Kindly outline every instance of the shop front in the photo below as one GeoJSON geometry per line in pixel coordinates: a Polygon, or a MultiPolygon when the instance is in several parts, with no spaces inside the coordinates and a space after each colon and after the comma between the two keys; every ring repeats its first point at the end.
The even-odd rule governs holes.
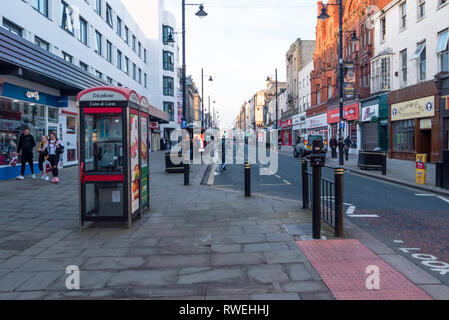
{"type": "Polygon", "coordinates": [[[292,134],[292,118],[282,121],[280,121],[280,123],[279,127],[281,131],[281,139],[282,145],[291,146],[292,144],[293,139],[292,134]]]}
{"type": "Polygon", "coordinates": [[[306,126],[307,134],[320,134],[324,136],[327,141],[329,141],[328,125],[327,120],[327,113],[323,113],[318,115],[311,117],[306,118],[306,126]]]}
{"type": "Polygon", "coordinates": [[[293,141],[296,142],[298,138],[305,134],[306,134],[306,114],[304,111],[304,113],[296,115],[292,117],[292,125],[293,137],[293,141]]]}
{"type": "Polygon", "coordinates": [[[388,151],[388,105],[387,100],[388,94],[382,94],[380,95],[376,95],[362,101],[361,104],[361,120],[361,150],[367,151],[371,151],[376,148],[380,148],[383,151],[388,151]]]}
{"type": "MultiPolygon", "coordinates": [[[[18,140],[25,127],[29,128],[37,143],[40,141],[42,136],[54,132],[59,136],[62,132],[60,108],[68,108],[68,98],[53,95],[31,88],[27,88],[6,82],[2,82],[0,78],[0,180],[10,179],[17,176],[21,166],[20,164],[13,169],[9,164],[17,150],[18,140]]],[[[34,161],[35,172],[39,172],[38,165],[38,155],[35,148],[34,161]]],[[[31,174],[30,168],[26,168],[25,175],[31,174]]]]}
{"type": "Polygon", "coordinates": [[[440,138],[440,117],[439,98],[435,84],[432,80],[421,84],[394,91],[389,93],[388,100],[390,107],[390,158],[415,161],[417,154],[426,154],[429,161],[433,163],[439,162],[441,157],[440,138]]]}
{"type": "MultiPolygon", "coordinates": [[[[345,140],[348,136],[351,141],[349,152],[351,154],[357,154],[360,144],[359,140],[360,136],[359,130],[360,130],[359,124],[360,116],[360,105],[357,101],[357,103],[350,104],[343,107],[344,116],[344,121],[343,123],[344,127],[343,136],[345,140]]],[[[338,107],[334,109],[328,110],[327,115],[327,121],[329,125],[329,130],[332,136],[338,138],[340,118],[340,111],[338,107]]]]}

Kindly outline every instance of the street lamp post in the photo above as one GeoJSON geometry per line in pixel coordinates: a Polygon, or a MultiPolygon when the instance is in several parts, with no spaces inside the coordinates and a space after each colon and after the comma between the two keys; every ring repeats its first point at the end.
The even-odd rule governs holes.
{"type": "MultiPolygon", "coordinates": [[[[198,17],[203,18],[208,15],[204,10],[203,4],[186,4],[185,0],[182,0],[182,61],[183,59],[182,68],[182,74],[183,108],[183,121],[187,121],[187,113],[186,109],[187,105],[186,80],[186,39],[185,34],[186,36],[185,19],[185,9],[186,5],[193,6],[199,5],[199,10],[196,14],[198,17]]],[[[189,171],[189,165],[185,163],[184,178],[184,184],[189,186],[189,177],[188,179],[189,174],[188,169],[189,171]]],[[[170,42],[174,42],[174,38],[170,38],[170,42]]]]}
{"type": "MultiPolygon", "coordinates": [[[[338,124],[339,128],[339,139],[338,143],[339,149],[339,165],[344,165],[343,148],[343,130],[342,126],[344,119],[344,112],[343,108],[344,96],[344,76],[343,53],[343,5],[342,0],[338,0],[338,3],[331,4],[329,3],[323,6],[321,10],[321,14],[317,18],[321,20],[325,20],[331,17],[327,14],[327,10],[326,6],[331,5],[335,6],[339,6],[339,50],[338,54],[339,62],[339,103],[340,123],[338,124]]],[[[358,40],[356,35],[356,31],[352,31],[353,35],[350,42],[357,42],[358,40]]]]}
{"type": "MultiPolygon", "coordinates": [[[[276,67],[275,72],[275,114],[275,127],[276,133],[278,130],[278,70],[276,67]]],[[[268,76],[267,79],[267,81],[271,81],[270,76],[268,76]]],[[[279,136],[278,139],[279,141],[279,136]]]]}
{"type": "MultiPolygon", "coordinates": [[[[202,91],[202,97],[201,95],[202,103],[202,108],[201,125],[203,129],[205,127],[204,118],[204,77],[206,76],[210,77],[208,81],[211,82],[213,82],[213,77],[210,75],[204,75],[204,71],[202,67],[201,71],[201,75],[202,91]]],[[[210,102],[209,100],[209,104],[210,106],[210,102]]],[[[210,101],[210,96],[209,99],[210,101]]]]}

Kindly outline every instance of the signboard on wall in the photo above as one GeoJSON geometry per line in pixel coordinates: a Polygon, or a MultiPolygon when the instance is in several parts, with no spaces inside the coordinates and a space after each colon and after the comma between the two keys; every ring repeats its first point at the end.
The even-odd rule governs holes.
{"type": "Polygon", "coordinates": [[[364,107],[362,108],[361,121],[363,122],[367,122],[371,121],[373,117],[379,118],[379,105],[377,104],[375,105],[364,107]]]}
{"type": "Polygon", "coordinates": [[[312,117],[306,119],[306,128],[309,129],[325,127],[327,127],[328,123],[327,122],[327,113],[325,113],[312,117]]]}
{"type": "Polygon", "coordinates": [[[435,114],[435,100],[434,96],[432,96],[423,98],[391,105],[391,121],[405,120],[418,118],[433,117],[435,114]]]}
{"type": "Polygon", "coordinates": [[[355,67],[353,62],[346,62],[344,66],[345,70],[344,87],[344,96],[346,100],[351,100],[355,98],[355,81],[356,83],[355,74],[355,67]]]}

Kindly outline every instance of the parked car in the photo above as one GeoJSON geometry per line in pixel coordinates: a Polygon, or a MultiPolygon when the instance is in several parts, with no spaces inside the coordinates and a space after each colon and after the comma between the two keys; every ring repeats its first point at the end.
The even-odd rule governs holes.
{"type": "Polygon", "coordinates": [[[312,150],[312,147],[313,141],[318,139],[322,142],[323,146],[323,153],[327,153],[328,147],[328,143],[326,139],[323,135],[319,134],[308,134],[300,137],[299,144],[298,142],[294,148],[294,149],[293,153],[296,158],[300,156],[304,157],[310,154],[312,150]]]}

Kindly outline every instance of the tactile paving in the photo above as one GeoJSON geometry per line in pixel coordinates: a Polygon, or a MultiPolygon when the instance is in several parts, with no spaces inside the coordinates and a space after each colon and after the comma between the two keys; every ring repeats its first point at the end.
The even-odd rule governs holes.
{"type": "Polygon", "coordinates": [[[328,287],[337,299],[344,300],[427,300],[432,298],[429,295],[380,258],[358,240],[353,239],[343,240],[322,240],[296,241],[297,244],[320,275],[328,287]],[[380,289],[369,290],[366,285],[366,281],[369,275],[366,271],[368,266],[378,266],[380,273],[380,289]]]}

